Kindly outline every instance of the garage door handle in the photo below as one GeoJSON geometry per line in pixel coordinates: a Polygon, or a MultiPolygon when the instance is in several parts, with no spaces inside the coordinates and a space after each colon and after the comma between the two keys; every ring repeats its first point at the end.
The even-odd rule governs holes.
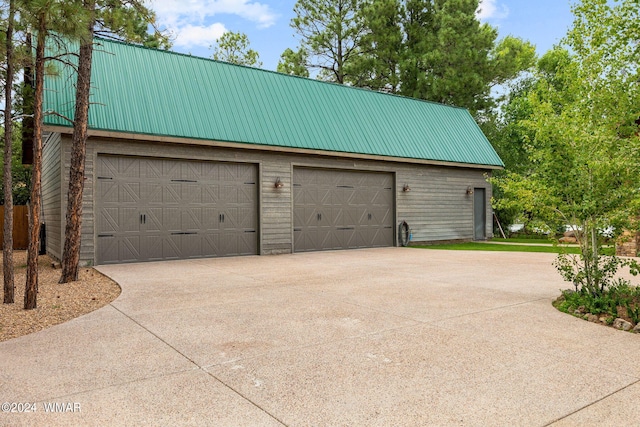
{"type": "Polygon", "coordinates": [[[371,220],[372,219],[372,215],[370,212],[368,215],[368,220],[371,220]]]}
{"type": "Polygon", "coordinates": [[[318,221],[322,220],[322,214],[320,213],[317,214],[317,219],[318,221]]]}
{"type": "Polygon", "coordinates": [[[140,224],[146,224],[146,214],[140,214],[140,224]]]}
{"type": "Polygon", "coordinates": [[[343,230],[341,231],[348,230],[355,230],[355,227],[338,227],[337,230],[343,230]]]}

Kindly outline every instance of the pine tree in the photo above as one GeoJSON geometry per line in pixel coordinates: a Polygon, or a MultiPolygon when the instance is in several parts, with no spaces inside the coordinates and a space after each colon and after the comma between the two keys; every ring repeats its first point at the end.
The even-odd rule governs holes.
{"type": "Polygon", "coordinates": [[[59,283],[66,283],[77,280],[80,256],[82,220],[82,201],[84,189],[84,178],[90,97],[91,68],[95,34],[106,35],[156,47],[169,47],[168,38],[156,30],[152,35],[147,32],[148,25],[155,23],[155,17],[152,11],[146,8],[141,1],[83,0],[82,8],[87,18],[80,40],[77,74],[76,99],[73,127],[71,162],[70,166],[64,243],[62,257],[62,270],[59,283]]]}
{"type": "Polygon", "coordinates": [[[364,4],[364,0],[298,0],[294,7],[295,16],[290,23],[300,39],[300,45],[308,59],[307,68],[319,70],[318,78],[343,84],[349,81],[348,69],[361,52],[361,39],[366,30],[363,20],[358,12],[364,4]]]}
{"type": "Polygon", "coordinates": [[[12,93],[14,76],[14,47],[13,34],[15,11],[14,0],[9,0],[6,35],[6,44],[5,59],[6,63],[5,86],[4,135],[4,173],[3,180],[5,192],[4,197],[4,227],[3,250],[3,274],[4,292],[3,303],[8,304],[14,303],[14,292],[15,288],[13,262],[13,205],[12,154],[13,134],[12,93]]]}
{"type": "Polygon", "coordinates": [[[261,67],[262,63],[259,59],[258,52],[250,48],[250,42],[246,34],[237,32],[226,32],[218,39],[214,49],[213,59],[240,65],[255,67],[261,67]]]}
{"type": "Polygon", "coordinates": [[[33,309],[37,307],[38,278],[38,258],[40,242],[41,186],[42,160],[42,140],[44,79],[46,63],[45,52],[47,39],[52,31],[62,36],[78,37],[80,29],[86,21],[86,17],[80,5],[74,1],[52,0],[31,0],[22,2],[20,11],[21,17],[36,33],[36,45],[34,62],[35,76],[35,89],[33,95],[33,158],[31,192],[29,207],[29,241],[27,253],[27,265],[24,304],[24,309],[33,309]]]}

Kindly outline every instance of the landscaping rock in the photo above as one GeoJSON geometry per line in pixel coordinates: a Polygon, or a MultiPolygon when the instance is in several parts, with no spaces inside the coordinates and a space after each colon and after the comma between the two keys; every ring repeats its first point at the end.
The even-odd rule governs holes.
{"type": "Polygon", "coordinates": [[[600,321],[599,320],[598,316],[590,313],[586,315],[586,320],[590,321],[588,322],[592,322],[596,323],[600,321]]]}
{"type": "Polygon", "coordinates": [[[640,333],[640,323],[639,323],[633,328],[633,332],[638,333],[640,333]]]}
{"type": "Polygon", "coordinates": [[[573,244],[577,243],[577,239],[574,237],[563,237],[559,239],[560,244],[561,243],[573,244]]]}
{"type": "Polygon", "coordinates": [[[630,331],[633,326],[631,323],[620,318],[618,318],[614,320],[613,325],[614,328],[619,329],[625,331],[630,331]]]}

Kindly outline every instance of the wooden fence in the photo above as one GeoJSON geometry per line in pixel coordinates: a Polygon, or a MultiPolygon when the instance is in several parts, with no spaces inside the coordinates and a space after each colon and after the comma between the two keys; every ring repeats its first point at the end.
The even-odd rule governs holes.
{"type": "MultiPolygon", "coordinates": [[[[14,249],[27,249],[28,243],[28,210],[27,206],[14,206],[13,221],[13,243],[14,249]]],[[[0,206],[0,249],[3,245],[4,231],[4,206],[0,206]]]]}

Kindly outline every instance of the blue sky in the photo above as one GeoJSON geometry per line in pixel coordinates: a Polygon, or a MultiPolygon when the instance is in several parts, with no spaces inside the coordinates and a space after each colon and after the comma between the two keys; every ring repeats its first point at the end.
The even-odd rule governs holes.
{"type": "MultiPolygon", "coordinates": [[[[172,50],[210,58],[212,54],[210,47],[225,31],[243,32],[248,35],[252,48],[258,52],[265,69],[275,70],[281,53],[288,47],[295,49],[298,44],[293,31],[289,24],[293,15],[294,0],[149,0],[149,6],[156,11],[159,25],[170,31],[174,37],[174,44],[172,50]]],[[[482,0],[480,16],[481,20],[498,28],[500,38],[510,34],[530,41],[537,46],[538,54],[543,54],[563,37],[572,22],[570,7],[574,1],[566,0],[482,0]]]]}

